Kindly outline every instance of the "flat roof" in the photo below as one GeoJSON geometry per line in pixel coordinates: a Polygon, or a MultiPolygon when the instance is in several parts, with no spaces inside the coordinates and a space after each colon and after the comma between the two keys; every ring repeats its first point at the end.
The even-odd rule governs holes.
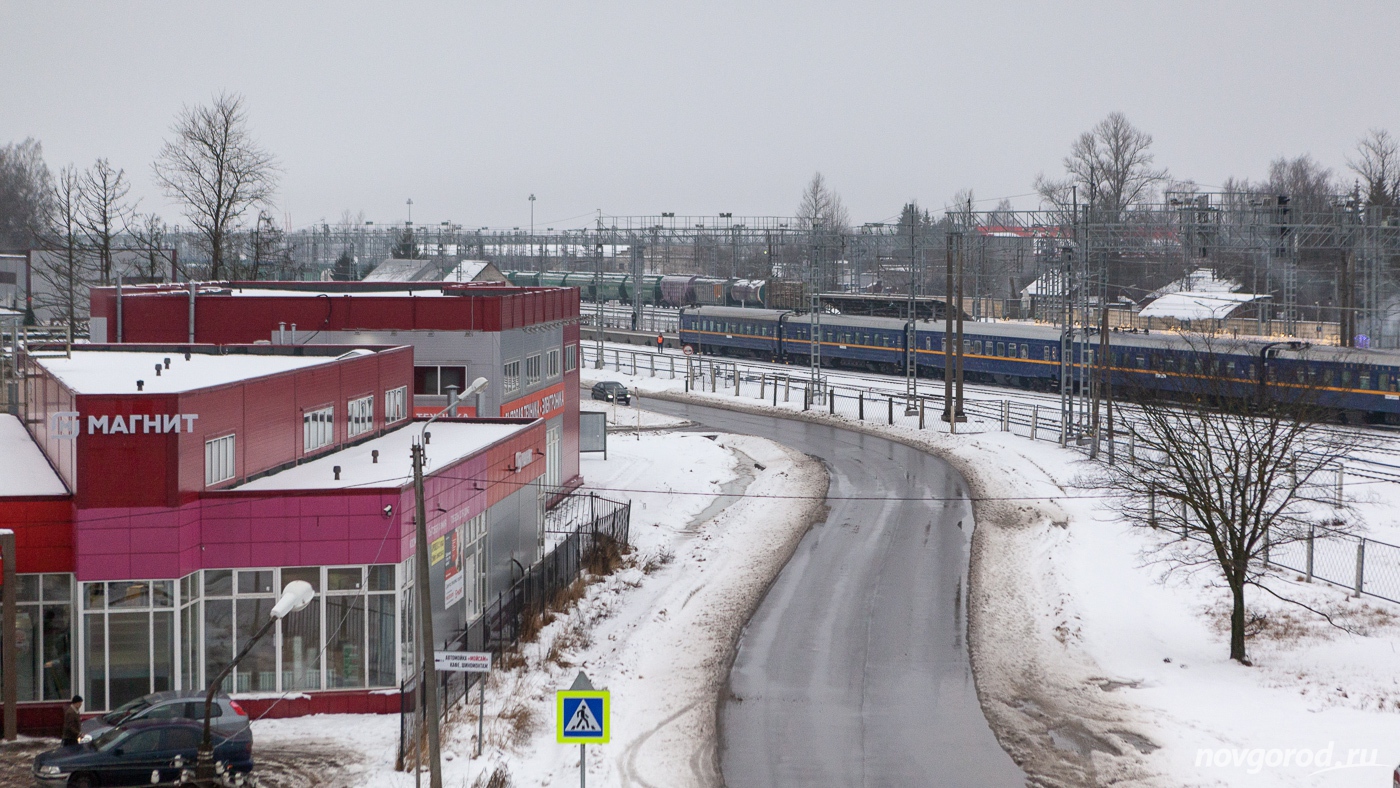
{"type": "Polygon", "coordinates": [[[69,491],[18,418],[8,414],[0,414],[0,493],[0,497],[33,496],[59,496],[68,495],[69,491]]]}
{"type": "MultiPolygon", "coordinates": [[[[326,490],[352,488],[401,488],[412,483],[411,444],[422,433],[424,421],[415,421],[382,436],[341,450],[295,467],[231,488],[240,491],[326,490]],[[334,466],[341,466],[340,480],[335,479],[334,466]],[[372,453],[376,449],[379,453],[378,463],[374,463],[372,453]]],[[[432,437],[426,447],[426,472],[429,476],[435,470],[476,454],[497,443],[529,428],[529,423],[438,421],[426,428],[432,437]]]]}
{"type": "MultiPolygon", "coordinates": [[[[141,394],[172,394],[213,387],[334,362],[340,355],[257,355],[192,353],[188,361],[180,351],[141,351],[85,350],[76,345],[70,357],[40,356],[31,358],[76,394],[136,394],[138,380],[145,381],[141,394]],[[155,365],[164,366],[164,359],[170,359],[170,367],[156,376],[155,365]]],[[[362,350],[349,353],[366,354],[374,351],[362,350]]]]}

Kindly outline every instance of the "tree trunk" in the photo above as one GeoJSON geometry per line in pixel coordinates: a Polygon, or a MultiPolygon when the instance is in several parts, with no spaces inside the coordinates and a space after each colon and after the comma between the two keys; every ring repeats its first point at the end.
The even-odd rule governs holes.
{"type": "Polygon", "coordinates": [[[1244,589],[1243,584],[1230,583],[1233,604],[1231,618],[1230,658],[1243,664],[1249,664],[1246,653],[1245,644],[1245,625],[1246,619],[1244,589]]]}

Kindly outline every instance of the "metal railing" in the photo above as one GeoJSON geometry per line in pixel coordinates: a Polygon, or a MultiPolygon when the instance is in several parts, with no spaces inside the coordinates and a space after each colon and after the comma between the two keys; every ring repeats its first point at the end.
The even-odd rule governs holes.
{"type": "MultiPolygon", "coordinates": [[[[910,398],[903,392],[829,383],[814,388],[809,376],[775,371],[771,365],[751,364],[737,360],[605,346],[600,362],[595,346],[584,345],[584,364],[592,370],[611,368],[621,374],[683,380],[684,390],[759,400],[772,407],[821,412],[857,421],[914,429],[947,429],[942,419],[944,400],[940,392],[910,398]]],[[[1319,527],[1311,538],[1272,548],[1267,563],[1364,595],[1400,603],[1400,546],[1319,527]]],[[[1047,440],[1088,453],[1095,436],[1065,429],[1059,408],[1003,399],[964,398],[964,411],[971,423],[953,426],[956,431],[985,431],[988,427],[1038,440],[1047,440]]],[[[1313,486],[1333,488],[1340,502],[1347,476],[1382,482],[1400,482],[1400,467],[1361,458],[1349,458],[1346,465],[1335,468],[1333,477],[1317,479],[1313,486]]],[[[1099,435],[1099,459],[1112,463],[1116,457],[1135,457],[1137,448],[1131,431],[1118,431],[1111,435],[1099,435]]],[[[942,381],[929,381],[928,387],[942,386],[942,381]]]]}
{"type": "MultiPolygon", "coordinates": [[[[561,536],[548,553],[528,569],[522,568],[520,576],[463,629],[444,641],[443,651],[491,651],[497,661],[520,640],[522,633],[535,626],[553,599],[572,584],[582,572],[629,544],[631,502],[618,502],[589,493],[572,493],[546,515],[546,533],[561,536]]],[[[411,769],[415,753],[420,752],[421,706],[417,701],[421,690],[420,675],[416,673],[401,685],[399,763],[411,769]]],[[[440,710],[445,721],[449,713],[486,674],[457,672],[439,672],[440,710]]]]}

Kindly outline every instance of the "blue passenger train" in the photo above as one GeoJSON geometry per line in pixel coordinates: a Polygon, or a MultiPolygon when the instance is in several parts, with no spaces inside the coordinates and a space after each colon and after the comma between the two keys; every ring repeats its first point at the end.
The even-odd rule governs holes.
{"type": "MultiPolygon", "coordinates": [[[[1114,332],[1109,338],[1109,367],[1114,386],[1175,394],[1201,388],[1203,381],[1212,381],[1212,389],[1249,397],[1264,391],[1316,390],[1319,404],[1336,410],[1348,420],[1400,423],[1400,352],[1384,351],[1235,339],[1196,340],[1176,334],[1114,332]]],[[[788,311],[714,306],[682,309],[679,322],[679,340],[700,352],[800,364],[809,364],[811,341],[809,316],[788,311]]],[[[963,367],[966,380],[1057,391],[1060,377],[1061,332],[1058,328],[1027,323],[965,322],[963,332],[963,367]]],[[[903,374],[910,323],[903,319],[822,314],[820,321],[821,363],[826,366],[903,374]]],[[[941,378],[944,365],[944,325],[938,322],[916,321],[914,330],[918,375],[941,378]]],[[[1093,361],[1100,337],[1090,336],[1089,359],[1078,358],[1082,344],[1074,344],[1075,361],[1093,361]]]]}

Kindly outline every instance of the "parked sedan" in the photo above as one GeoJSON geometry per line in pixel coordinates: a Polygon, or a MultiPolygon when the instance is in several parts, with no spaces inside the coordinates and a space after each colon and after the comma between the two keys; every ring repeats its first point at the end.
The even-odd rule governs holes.
{"type": "Polygon", "coordinates": [[[594,385],[591,390],[591,399],[596,400],[603,400],[623,404],[630,404],[630,393],[624,385],[616,381],[603,381],[594,385]]]}
{"type": "MultiPolygon", "coordinates": [[[[203,723],[205,690],[182,690],[158,692],[135,699],[110,712],[85,720],[81,727],[85,737],[96,737],[116,726],[146,719],[171,719],[184,718],[203,723]]],[[[215,732],[226,737],[233,736],[248,727],[249,719],[245,710],[225,695],[218,694],[211,709],[211,724],[215,732]]]]}
{"type": "MultiPolygon", "coordinates": [[[[39,754],[33,763],[33,777],[38,785],[51,787],[88,788],[95,786],[129,786],[173,783],[179,780],[182,769],[193,769],[202,737],[202,723],[184,719],[140,720],[112,728],[88,742],[61,747],[39,754]]],[[[215,761],[224,763],[234,772],[248,773],[253,769],[251,729],[246,728],[233,737],[213,736],[215,761]]]]}

